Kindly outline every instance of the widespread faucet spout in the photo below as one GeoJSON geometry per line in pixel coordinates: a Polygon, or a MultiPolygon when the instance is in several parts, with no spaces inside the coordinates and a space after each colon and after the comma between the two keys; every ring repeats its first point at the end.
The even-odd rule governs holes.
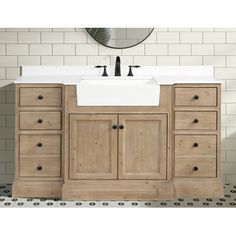
{"type": "Polygon", "coordinates": [[[120,63],[121,65],[120,58],[119,56],[118,56],[116,57],[115,68],[115,76],[121,76],[121,66],[120,63]]]}

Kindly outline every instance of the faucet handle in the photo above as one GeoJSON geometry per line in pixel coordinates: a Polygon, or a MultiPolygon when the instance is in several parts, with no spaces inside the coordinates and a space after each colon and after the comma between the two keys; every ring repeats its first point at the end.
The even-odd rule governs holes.
{"type": "Polygon", "coordinates": [[[132,69],[133,68],[139,68],[142,66],[138,65],[129,65],[129,72],[127,76],[133,76],[132,69]]]}
{"type": "Polygon", "coordinates": [[[102,76],[108,76],[106,69],[108,67],[106,65],[102,66],[100,65],[96,65],[95,68],[104,68],[102,76]]]}

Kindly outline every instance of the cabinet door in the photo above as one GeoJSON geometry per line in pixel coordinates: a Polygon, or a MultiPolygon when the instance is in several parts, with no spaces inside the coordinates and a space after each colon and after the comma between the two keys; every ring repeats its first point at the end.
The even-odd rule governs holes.
{"type": "Polygon", "coordinates": [[[121,129],[119,129],[119,179],[166,179],[167,136],[167,118],[165,114],[158,115],[119,115],[119,124],[121,129]]]}
{"type": "Polygon", "coordinates": [[[117,179],[117,130],[112,127],[113,125],[117,125],[117,115],[94,115],[70,115],[70,162],[69,164],[70,168],[69,175],[71,179],[117,179]]]}

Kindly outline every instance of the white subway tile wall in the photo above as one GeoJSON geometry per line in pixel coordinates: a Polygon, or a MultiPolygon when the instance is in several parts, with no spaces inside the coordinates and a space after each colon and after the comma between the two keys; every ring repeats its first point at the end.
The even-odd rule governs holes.
{"type": "Polygon", "coordinates": [[[1,28],[0,31],[0,183],[12,183],[14,176],[14,113],[15,101],[14,86],[11,82],[20,74],[19,67],[23,65],[79,65],[114,64],[116,55],[120,55],[123,65],[135,64],[146,65],[169,66],[192,65],[212,65],[215,69],[215,75],[218,79],[223,80],[222,91],[222,178],[227,183],[236,183],[236,29],[230,28],[156,28],[148,39],[141,44],[133,48],[121,50],[117,49],[106,48],[98,44],[86,33],[85,29],[67,28],[1,28]]]}

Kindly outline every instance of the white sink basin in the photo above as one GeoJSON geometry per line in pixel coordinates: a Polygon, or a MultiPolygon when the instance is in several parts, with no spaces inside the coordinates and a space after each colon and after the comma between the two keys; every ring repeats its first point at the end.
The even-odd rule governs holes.
{"type": "Polygon", "coordinates": [[[160,87],[156,81],[152,78],[126,78],[123,77],[119,78],[105,78],[97,77],[99,78],[87,79],[82,79],[77,85],[77,105],[80,106],[159,106],[159,99],[160,87]]]}

